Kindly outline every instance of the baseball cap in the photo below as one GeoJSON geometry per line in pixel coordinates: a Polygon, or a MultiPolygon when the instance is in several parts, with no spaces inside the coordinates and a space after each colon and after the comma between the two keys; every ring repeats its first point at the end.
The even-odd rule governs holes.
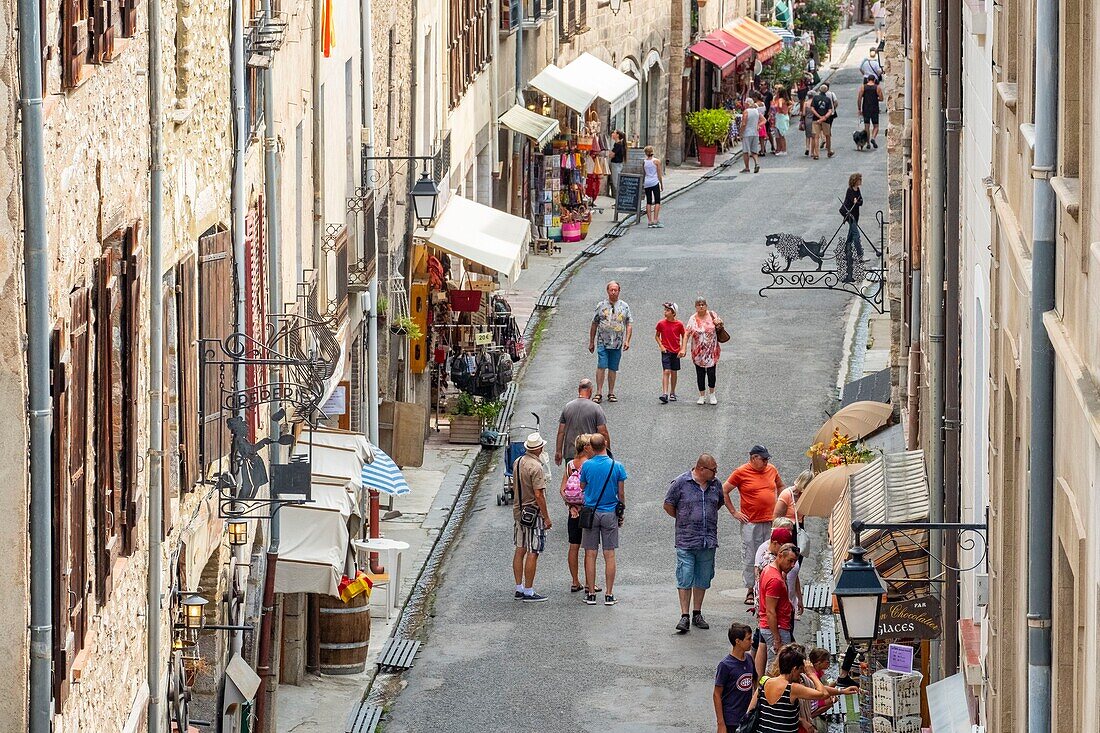
{"type": "Polygon", "coordinates": [[[787,544],[793,542],[794,537],[790,529],[783,527],[778,527],[780,528],[773,529],[770,538],[773,541],[782,544],[787,544]]]}
{"type": "Polygon", "coordinates": [[[678,311],[678,305],[674,302],[671,301],[663,303],[663,307],[671,310],[675,313],[679,312],[678,311]]]}
{"type": "Polygon", "coordinates": [[[768,450],[765,446],[757,444],[752,447],[749,452],[749,456],[758,455],[765,459],[770,459],[770,454],[768,450]]]}

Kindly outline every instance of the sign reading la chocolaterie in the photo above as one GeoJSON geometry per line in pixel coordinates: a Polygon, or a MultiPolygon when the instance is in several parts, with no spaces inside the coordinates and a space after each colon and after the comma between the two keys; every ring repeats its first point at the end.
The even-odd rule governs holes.
{"type": "Polygon", "coordinates": [[[936,639],[942,634],[941,617],[941,609],[939,599],[933,596],[928,596],[922,598],[903,601],[883,603],[880,614],[879,627],[879,639],[936,639]]]}

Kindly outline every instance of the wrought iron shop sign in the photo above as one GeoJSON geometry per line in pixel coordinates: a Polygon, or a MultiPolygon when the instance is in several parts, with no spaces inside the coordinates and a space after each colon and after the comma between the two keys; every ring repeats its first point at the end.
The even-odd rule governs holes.
{"type": "Polygon", "coordinates": [[[279,382],[267,384],[257,385],[241,390],[226,393],[223,399],[222,406],[226,409],[234,412],[253,408],[263,404],[282,403],[302,405],[307,404],[312,400],[313,394],[308,392],[300,385],[289,382],[279,382]]]}
{"type": "Polygon", "coordinates": [[[848,222],[843,222],[831,238],[807,239],[799,235],[784,233],[768,234],[764,245],[773,248],[761,268],[762,273],[771,278],[771,282],[759,290],[760,297],[767,297],[766,290],[828,290],[848,293],[863,299],[880,313],[885,312],[885,226],[883,211],[875,213],[878,226],[878,245],[857,225],[860,235],[859,244],[839,236],[848,222]],[[873,253],[874,258],[865,258],[861,248],[865,243],[873,253]]]}

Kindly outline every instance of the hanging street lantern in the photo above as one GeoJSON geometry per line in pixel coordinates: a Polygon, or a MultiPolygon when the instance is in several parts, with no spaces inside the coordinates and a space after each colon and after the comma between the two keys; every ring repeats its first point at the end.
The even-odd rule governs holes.
{"type": "Polygon", "coordinates": [[[846,638],[853,642],[871,642],[877,637],[882,600],[886,592],[885,585],[873,565],[864,558],[865,550],[859,545],[858,538],[855,545],[849,551],[849,559],[844,563],[834,591],[839,607],[841,620],[846,638]]]}
{"type": "Polygon", "coordinates": [[[428,172],[424,171],[420,178],[412,188],[410,194],[412,200],[415,216],[421,227],[426,228],[432,226],[435,219],[439,193],[439,188],[428,172]]]}
{"type": "Polygon", "coordinates": [[[243,519],[235,519],[228,521],[227,526],[228,541],[231,546],[242,546],[247,544],[248,526],[247,521],[243,519]]]}
{"type": "Polygon", "coordinates": [[[616,16],[621,9],[622,0],[609,0],[609,5],[611,12],[616,16]]]}

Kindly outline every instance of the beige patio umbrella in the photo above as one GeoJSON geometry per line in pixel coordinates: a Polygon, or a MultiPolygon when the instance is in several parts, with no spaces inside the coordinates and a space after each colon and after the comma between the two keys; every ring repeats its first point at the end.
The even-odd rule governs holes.
{"type": "Polygon", "coordinates": [[[869,465],[865,463],[838,466],[819,473],[810,481],[797,503],[797,513],[802,516],[829,517],[848,484],[850,477],[861,471],[869,465]]]}
{"type": "Polygon", "coordinates": [[[893,412],[891,404],[872,401],[858,401],[846,406],[839,410],[822,425],[815,436],[813,443],[828,443],[832,438],[834,431],[837,430],[853,439],[860,439],[887,425],[893,412]]]}

